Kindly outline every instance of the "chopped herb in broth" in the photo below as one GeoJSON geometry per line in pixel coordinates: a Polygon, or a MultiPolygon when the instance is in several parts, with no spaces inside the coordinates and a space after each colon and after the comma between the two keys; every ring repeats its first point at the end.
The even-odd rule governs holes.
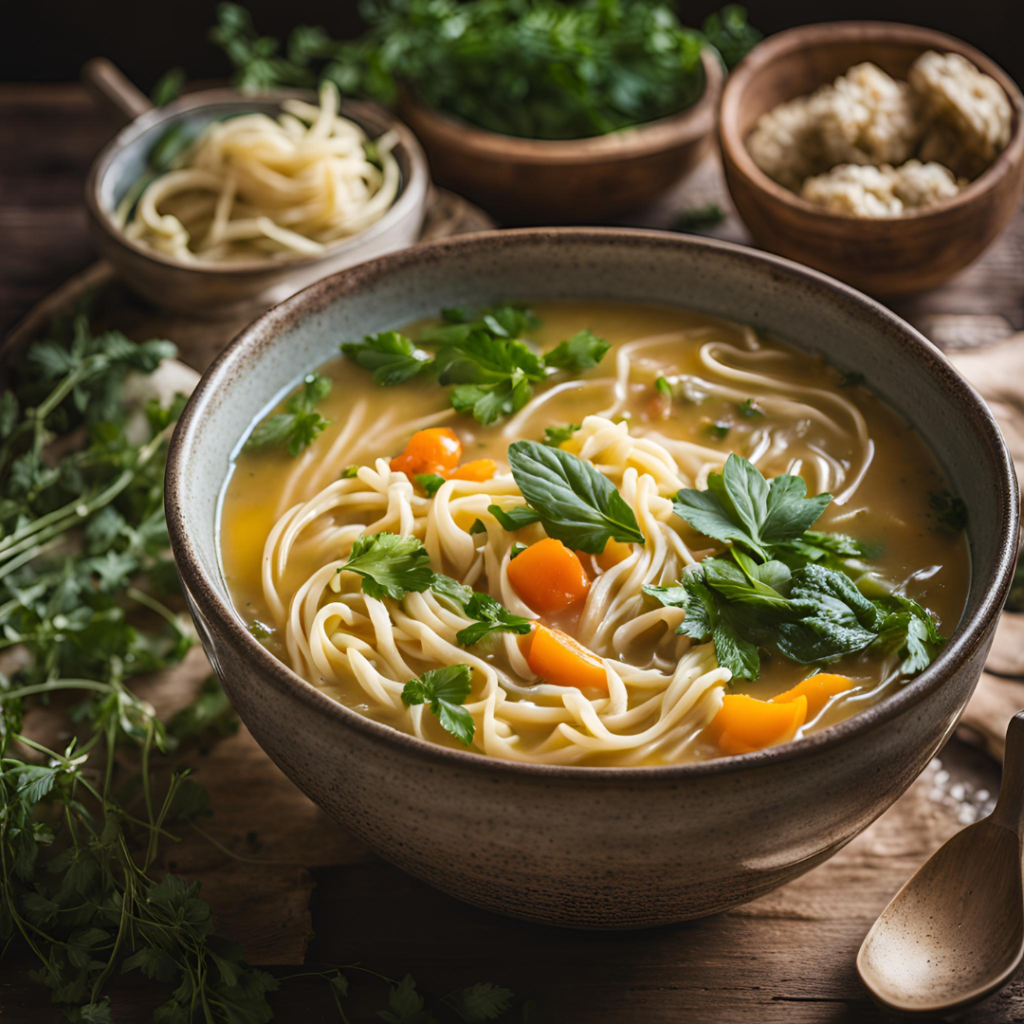
{"type": "Polygon", "coordinates": [[[224,494],[221,531],[223,565],[236,605],[263,644],[330,696],[378,720],[431,741],[513,760],[590,765],[666,764],[761,749],[837,722],[891,694],[934,659],[959,619],[967,593],[968,558],[961,504],[925,444],[893,410],[819,359],[729,322],[665,307],[567,302],[448,311],[441,319],[371,336],[319,371],[335,383],[310,409],[325,425],[294,458],[286,442],[241,449],[224,494]]]}

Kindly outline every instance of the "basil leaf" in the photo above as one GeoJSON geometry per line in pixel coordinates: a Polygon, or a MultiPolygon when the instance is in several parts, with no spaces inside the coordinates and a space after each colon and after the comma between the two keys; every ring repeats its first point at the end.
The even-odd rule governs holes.
{"type": "Polygon", "coordinates": [[[564,426],[545,427],[545,437],[542,443],[552,447],[558,447],[563,443],[571,438],[575,433],[581,429],[580,425],[574,424],[568,424],[564,426]]]}
{"type": "Polygon", "coordinates": [[[488,510],[506,532],[513,532],[534,524],[541,520],[540,514],[525,504],[505,510],[496,504],[488,505],[488,510]]]}
{"type": "Polygon", "coordinates": [[[610,538],[623,542],[644,543],[644,538],[633,512],[609,479],[588,463],[572,454],[531,441],[517,441],[508,448],[508,458],[514,479],[528,504],[539,513],[541,522],[549,536],[562,541],[572,548],[592,554],[601,554],[610,538]]]}

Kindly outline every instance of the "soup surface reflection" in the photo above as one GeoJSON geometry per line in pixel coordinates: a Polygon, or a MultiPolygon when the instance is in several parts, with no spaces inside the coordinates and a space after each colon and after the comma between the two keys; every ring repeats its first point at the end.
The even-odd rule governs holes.
{"type": "MultiPolygon", "coordinates": [[[[519,410],[488,425],[450,407],[452,390],[428,370],[397,386],[381,387],[353,359],[342,355],[319,369],[334,385],[316,408],[331,422],[306,450],[293,457],[282,446],[241,448],[223,494],[220,530],[223,570],[239,614],[269,650],[334,699],[365,715],[439,744],[470,749],[500,757],[537,762],[609,765],[676,763],[752,750],[824,728],[877,702],[916,674],[913,651],[939,649],[890,593],[918,602],[948,638],[960,618],[968,586],[968,553],[958,505],[935,458],[912,428],[866,388],[821,360],[737,324],[672,308],[614,303],[544,302],[532,307],[542,323],[525,334],[534,350],[545,353],[586,327],[611,345],[597,365],[574,374],[560,369],[532,387],[532,398],[519,410]],[[730,453],[744,457],[768,480],[790,473],[805,480],[809,497],[827,491],[833,497],[806,537],[837,533],[858,543],[857,551],[815,553],[817,570],[794,558],[792,541],[733,557],[728,544],[672,510],[677,490],[705,490],[730,453]],[[507,530],[499,513],[523,509],[523,481],[509,472],[510,444],[547,439],[609,480],[628,505],[640,540],[612,540],[598,555],[552,540],[546,520],[507,530]],[[363,532],[419,539],[426,554],[406,553],[414,587],[374,596],[364,574],[344,569],[363,532]],[[731,558],[728,567],[748,589],[771,588],[737,606],[716,589],[701,612],[678,582],[731,558]],[[809,631],[825,629],[833,642],[840,621],[852,631],[867,629],[876,639],[840,656],[800,662],[782,651],[807,650],[809,631]],[[826,566],[843,571],[862,597],[825,598],[812,615],[793,586],[826,566]],[[438,428],[450,428],[461,444],[460,471],[417,472],[415,435],[435,443],[438,428]],[[429,556],[429,570],[495,599],[501,613],[422,582],[409,565],[429,556]],[[498,628],[472,644],[457,637],[472,622],[495,624],[495,614],[517,623],[518,633],[498,628]],[[727,669],[753,647],[753,679],[727,669]],[[707,635],[693,636],[699,615],[710,616],[707,635]],[[736,632],[749,641],[725,653],[736,632]]],[[[432,321],[406,329],[414,340],[432,321]]]]}

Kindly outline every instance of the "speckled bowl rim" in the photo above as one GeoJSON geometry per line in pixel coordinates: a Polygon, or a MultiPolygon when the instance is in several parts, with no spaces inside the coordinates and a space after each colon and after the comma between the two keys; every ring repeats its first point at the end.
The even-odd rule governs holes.
{"type": "Polygon", "coordinates": [[[102,149],[90,166],[84,192],[87,210],[95,229],[104,233],[112,242],[135,256],[161,267],[199,275],[233,276],[289,272],[332,261],[347,252],[354,252],[406,217],[418,206],[424,206],[429,188],[429,172],[425,153],[413,132],[391,112],[371,102],[342,98],[339,113],[365,128],[361,116],[372,110],[398,138],[396,146],[407,153],[411,173],[401,181],[398,196],[380,218],[362,231],[330,245],[322,253],[286,260],[246,260],[221,265],[184,262],[142,245],[125,234],[99,197],[102,184],[116,156],[142,134],[159,125],[168,125],[183,115],[206,106],[214,106],[279,103],[292,99],[316,103],[318,98],[313,90],[277,89],[249,97],[234,88],[215,88],[189,93],[166,105],[149,109],[120,130],[102,149]]]}
{"type": "Polygon", "coordinates": [[[312,285],[268,311],[240,333],[207,370],[185,408],[171,442],[165,480],[166,515],[173,553],[182,580],[199,609],[250,658],[260,682],[269,681],[279,690],[344,725],[399,751],[450,767],[495,774],[634,785],[643,780],[672,782],[757,768],[813,755],[855,740],[912,707],[940,687],[976,653],[1001,610],[1014,572],[1018,540],[1019,494],[1013,463],[999,428],[983,400],[930,341],[880,303],[826,275],[786,259],[732,243],[660,231],[622,228],[528,228],[479,233],[417,245],[339,272],[312,285]],[[588,767],[522,763],[436,745],[377,722],[331,699],[271,654],[244,627],[234,608],[222,598],[200,563],[186,528],[184,480],[204,408],[215,396],[222,398],[234,377],[283,331],[293,328],[335,302],[369,284],[422,263],[440,260],[454,250],[483,250],[491,254],[511,247],[541,243],[615,246],[627,258],[630,247],[673,250],[681,247],[721,251],[760,269],[772,269],[858,306],[926,362],[939,383],[973,411],[973,418],[999,466],[994,509],[1001,546],[999,561],[985,570],[979,609],[960,622],[952,638],[930,667],[894,695],[844,721],[806,737],[760,751],[679,765],[636,767],[588,767]]]}
{"type": "Polygon", "coordinates": [[[863,216],[829,210],[808,201],[772,179],[754,162],[733,120],[740,101],[734,97],[742,81],[731,74],[726,81],[720,105],[719,137],[727,157],[752,186],[773,199],[808,216],[859,225],[889,225],[922,220],[965,206],[996,186],[1024,156],[1024,98],[1012,77],[985,54],[965,41],[934,29],[894,22],[848,20],[804,25],[776,33],[754,47],[736,69],[760,67],[788,58],[795,49],[833,41],[843,30],[856,26],[865,44],[890,38],[897,32],[921,42],[922,52],[929,49],[965,55],[983,72],[996,80],[1009,99],[1014,117],[1013,131],[1007,144],[990,165],[955,196],[928,207],[906,211],[894,217],[863,216]]]}

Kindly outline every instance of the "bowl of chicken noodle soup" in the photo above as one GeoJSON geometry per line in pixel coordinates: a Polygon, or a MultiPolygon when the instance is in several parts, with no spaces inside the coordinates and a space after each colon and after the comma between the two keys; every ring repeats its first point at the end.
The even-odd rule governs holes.
{"type": "Polygon", "coordinates": [[[202,641],[242,719],[298,786],[385,857],[457,896],[504,913],[573,926],[636,927],[700,916],[757,896],[830,856],[899,796],[947,738],[978,678],[1016,556],[1017,490],[1003,440],[983,403],[931,345],[881,306],[811,270],[735,246],[641,231],[557,229],[494,233],[421,247],[347,270],[312,287],[255,321],[210,369],[186,410],[170,458],[167,497],[173,548],[202,641]]]}

